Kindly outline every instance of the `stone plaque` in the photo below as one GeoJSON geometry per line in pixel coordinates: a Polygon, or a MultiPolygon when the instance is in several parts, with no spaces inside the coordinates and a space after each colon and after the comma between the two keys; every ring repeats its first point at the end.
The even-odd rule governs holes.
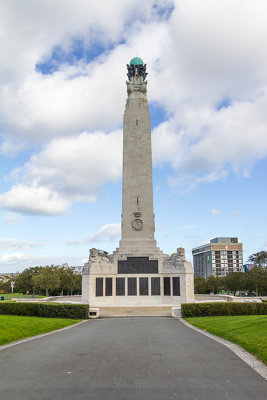
{"type": "Polygon", "coordinates": [[[149,257],[127,257],[127,260],[122,260],[118,261],[118,273],[121,274],[143,274],[154,273],[158,273],[158,260],[149,260],[149,257]]]}
{"type": "Polygon", "coordinates": [[[108,296],[112,296],[112,278],[106,278],[105,281],[106,285],[105,286],[105,295],[108,296]]]}
{"type": "Polygon", "coordinates": [[[173,296],[180,296],[180,278],[178,277],[174,277],[172,278],[173,280],[173,296]]]}
{"type": "Polygon", "coordinates": [[[140,277],[142,278],[139,278],[139,291],[140,295],[148,295],[148,278],[144,277],[140,277]]]}
{"type": "Polygon", "coordinates": [[[164,277],[164,296],[169,296],[171,295],[170,282],[170,277],[164,277]]]}
{"type": "Polygon", "coordinates": [[[151,295],[160,295],[160,278],[158,277],[152,277],[151,280],[151,295]]]}
{"type": "Polygon", "coordinates": [[[135,278],[128,278],[128,296],[136,296],[137,294],[137,279],[135,278]]]}
{"type": "Polygon", "coordinates": [[[96,296],[103,296],[103,278],[96,278],[96,296]]]}
{"type": "Polygon", "coordinates": [[[116,296],[124,296],[125,294],[125,278],[116,278],[116,296]]]}

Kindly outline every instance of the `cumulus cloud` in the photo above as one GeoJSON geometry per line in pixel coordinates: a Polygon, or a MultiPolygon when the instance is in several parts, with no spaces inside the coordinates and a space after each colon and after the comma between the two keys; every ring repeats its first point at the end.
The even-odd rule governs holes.
{"type": "Polygon", "coordinates": [[[23,168],[15,169],[9,178],[12,179],[21,180],[22,182],[14,185],[10,190],[0,196],[0,207],[27,214],[42,214],[46,215],[59,214],[65,214],[73,201],[86,202],[95,202],[102,185],[106,183],[116,181],[121,175],[122,154],[121,141],[121,131],[114,131],[109,134],[101,132],[90,133],[86,132],[67,138],[55,139],[48,144],[43,151],[32,156],[29,162],[25,164],[23,168]]]}
{"type": "MultiPolygon", "coordinates": [[[[96,185],[92,184],[93,190],[85,190],[79,182],[75,190],[71,172],[69,180],[63,171],[68,167],[56,166],[52,159],[51,183],[46,182],[49,174],[43,163],[45,158],[50,162],[48,152],[61,136],[65,142],[68,136],[73,143],[73,133],[85,131],[107,133],[120,127],[126,94],[124,82],[126,75],[125,65],[138,50],[148,66],[148,100],[165,110],[166,120],[153,131],[153,158],[155,165],[167,163],[175,170],[169,181],[170,185],[177,185],[184,191],[204,182],[213,182],[233,173],[249,176],[252,166],[267,155],[266,113],[267,101],[267,27],[265,19],[267,5],[264,0],[227,0],[223,1],[203,0],[198,4],[193,0],[182,0],[175,2],[164,0],[149,0],[140,7],[137,0],[130,2],[119,0],[113,2],[81,0],[77,3],[49,0],[38,5],[28,0],[28,7],[18,1],[1,3],[2,31],[4,43],[0,73],[3,83],[0,89],[0,115],[2,131],[2,152],[9,153],[18,151],[25,146],[40,144],[47,147],[28,162],[21,183],[10,190],[30,193],[36,188],[44,191],[38,196],[48,202],[48,210],[42,213],[52,213],[54,201],[58,195],[59,208],[54,213],[65,213],[72,201],[79,201],[78,190],[82,189],[80,198],[92,201],[96,198],[96,185]],[[80,43],[80,57],[75,52],[76,42],[80,43]],[[59,188],[55,188],[55,179],[62,176],[59,188]],[[48,74],[42,73],[46,65],[51,69],[48,74]],[[60,17],[64,6],[64,20],[60,17]],[[54,56],[58,48],[60,56],[54,56]],[[40,176],[36,173],[40,167],[40,176]]],[[[1,204],[8,208],[11,200],[7,192],[1,199],[1,204]]],[[[118,144],[111,149],[118,154],[121,149],[118,144]]],[[[100,163],[93,157],[96,171],[100,163]]],[[[110,181],[108,177],[99,182],[103,183],[110,181]]],[[[12,209],[24,209],[15,205],[12,209]]],[[[87,174],[92,176],[90,166],[87,174]]]]}
{"type": "Polygon", "coordinates": [[[11,249],[18,248],[22,249],[26,247],[39,247],[43,246],[43,243],[41,242],[33,242],[26,240],[21,240],[10,238],[0,238],[0,249],[6,250],[11,249]]]}
{"type": "Polygon", "coordinates": [[[16,151],[22,146],[31,146],[32,141],[40,143],[55,136],[66,136],[85,129],[110,129],[120,125],[126,90],[123,84],[126,78],[126,64],[136,51],[134,37],[139,36],[145,26],[161,20],[163,15],[173,6],[170,0],[149,0],[140,7],[137,0],[126,2],[122,0],[115,0],[112,4],[108,1],[93,1],[79,0],[77,5],[70,1],[59,1],[55,4],[50,0],[37,5],[30,0],[26,0],[27,6],[17,1],[11,3],[7,1],[2,2],[0,13],[3,42],[0,76],[3,82],[0,93],[0,115],[3,132],[2,151],[9,152],[16,151]],[[47,64],[50,69],[49,73],[43,74],[47,64]],[[36,132],[42,133],[36,136],[36,132]],[[54,55],[58,51],[59,55],[54,55]]]}
{"type": "Polygon", "coordinates": [[[76,245],[85,244],[91,242],[110,241],[114,241],[118,239],[120,237],[121,233],[121,224],[117,223],[113,223],[111,224],[107,224],[103,226],[96,232],[85,238],[76,239],[67,241],[68,246],[69,245],[76,245]]]}
{"type": "Polygon", "coordinates": [[[8,224],[12,223],[20,219],[21,217],[21,216],[15,213],[7,213],[9,214],[5,214],[2,218],[5,223],[8,224]]]}
{"type": "Polygon", "coordinates": [[[3,208],[17,211],[26,214],[36,214],[51,215],[53,214],[58,215],[66,213],[67,210],[70,204],[70,202],[60,197],[58,193],[50,191],[50,190],[44,187],[38,187],[33,182],[33,186],[29,187],[22,184],[16,185],[12,187],[9,191],[0,196],[0,206],[3,208]]]}

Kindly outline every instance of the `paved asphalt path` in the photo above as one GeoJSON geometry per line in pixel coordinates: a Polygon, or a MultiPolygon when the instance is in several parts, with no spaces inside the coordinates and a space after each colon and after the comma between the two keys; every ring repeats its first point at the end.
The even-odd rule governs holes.
{"type": "Polygon", "coordinates": [[[120,318],[92,320],[67,330],[20,344],[0,351],[0,400],[83,400],[87,399],[102,400],[169,400],[173,399],[208,400],[222,400],[226,399],[237,400],[267,400],[267,382],[227,348],[213,340],[189,328],[177,320],[169,318],[120,318]]]}

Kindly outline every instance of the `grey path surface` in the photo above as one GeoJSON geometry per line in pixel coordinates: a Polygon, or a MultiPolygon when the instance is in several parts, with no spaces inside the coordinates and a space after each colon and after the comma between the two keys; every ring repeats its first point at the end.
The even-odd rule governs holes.
{"type": "Polygon", "coordinates": [[[220,399],[245,400],[250,399],[265,400],[267,396],[267,386],[266,381],[228,349],[209,338],[191,329],[175,319],[151,318],[126,318],[90,320],[86,323],[65,331],[7,348],[0,352],[0,400],[46,400],[50,399],[63,400],[75,399],[114,400],[158,400],[183,399],[198,400],[220,399]]]}

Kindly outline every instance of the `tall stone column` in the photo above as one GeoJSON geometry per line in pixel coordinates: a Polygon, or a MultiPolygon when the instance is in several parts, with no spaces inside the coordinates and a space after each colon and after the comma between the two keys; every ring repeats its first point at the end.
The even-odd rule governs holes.
{"type": "Polygon", "coordinates": [[[120,248],[133,248],[156,247],[156,242],[154,239],[155,226],[154,222],[153,199],[152,166],[151,139],[151,127],[150,116],[146,93],[147,82],[145,81],[146,75],[146,66],[140,58],[134,57],[128,66],[128,77],[127,86],[128,96],[125,109],[123,123],[123,182],[122,205],[122,237],[120,243],[120,248]]]}

